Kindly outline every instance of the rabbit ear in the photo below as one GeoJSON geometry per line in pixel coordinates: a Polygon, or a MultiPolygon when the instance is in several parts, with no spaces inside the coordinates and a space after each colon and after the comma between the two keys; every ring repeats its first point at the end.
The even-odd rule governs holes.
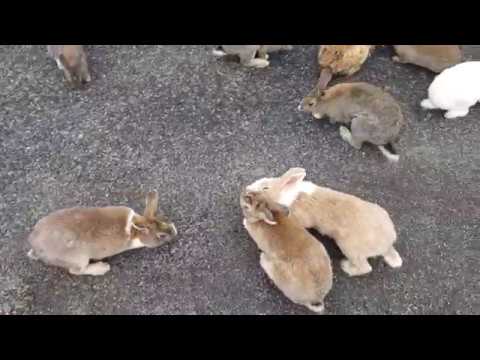
{"type": "Polygon", "coordinates": [[[143,233],[148,233],[149,231],[149,229],[145,227],[139,226],[132,222],[132,228],[143,233]]]}
{"type": "Polygon", "coordinates": [[[300,182],[305,178],[306,174],[306,173],[305,169],[301,168],[292,168],[282,175],[280,179],[281,181],[281,188],[282,188],[298,184],[300,182]]]}
{"type": "Polygon", "coordinates": [[[263,213],[264,217],[264,221],[267,223],[271,225],[276,225],[277,223],[275,220],[275,219],[272,212],[269,208],[265,207],[265,208],[262,213],[263,213]]]}
{"type": "Polygon", "coordinates": [[[147,218],[155,218],[158,208],[158,192],[155,190],[148,193],[146,199],[146,204],[144,212],[144,216],[147,218]]]}
{"type": "Polygon", "coordinates": [[[321,70],[321,72],[319,80],[317,84],[317,89],[320,91],[326,89],[333,76],[332,72],[329,68],[325,68],[321,70]]]}
{"type": "Polygon", "coordinates": [[[245,191],[243,194],[243,200],[249,205],[253,205],[259,192],[250,190],[245,190],[245,191]]]}

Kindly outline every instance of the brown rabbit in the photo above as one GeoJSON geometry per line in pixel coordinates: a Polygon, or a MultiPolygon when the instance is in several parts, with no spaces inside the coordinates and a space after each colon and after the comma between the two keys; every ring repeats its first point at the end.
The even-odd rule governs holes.
{"type": "Polygon", "coordinates": [[[65,78],[70,85],[79,87],[82,84],[90,82],[91,78],[88,67],[87,58],[82,45],[48,45],[48,53],[57,63],[58,68],[64,71],[65,78]]]}
{"type": "Polygon", "coordinates": [[[351,131],[345,126],[340,126],[340,134],[343,140],[347,142],[356,149],[360,149],[364,141],[377,145],[387,160],[395,162],[399,160],[399,155],[387,150],[384,145],[392,147],[399,137],[400,131],[404,124],[404,118],[400,106],[392,96],[380,88],[367,83],[358,82],[356,83],[341,83],[324,90],[317,87],[307,96],[303,100],[299,107],[303,111],[312,113],[315,118],[320,119],[326,116],[333,122],[351,125],[351,131]]]}
{"type": "Polygon", "coordinates": [[[260,265],[269,277],[285,296],[295,303],[305,306],[315,312],[320,313],[324,311],[324,299],[332,287],[333,277],[330,259],[323,245],[318,241],[296,221],[289,217],[289,209],[272,201],[266,193],[250,191],[241,193],[240,202],[245,217],[244,224],[247,231],[262,252],[260,258],[260,265]]]}
{"type": "Polygon", "coordinates": [[[375,47],[374,45],[321,45],[318,54],[318,60],[321,72],[317,87],[324,90],[328,85],[334,75],[339,75],[350,76],[357,72],[368,58],[373,51],[375,47]]]}
{"type": "Polygon", "coordinates": [[[107,262],[98,262],[90,263],[91,259],[100,260],[128,250],[143,247],[153,248],[159,246],[172,239],[177,233],[175,226],[164,216],[156,215],[158,204],[158,193],[154,191],[147,194],[145,211],[143,215],[136,214],[133,209],[123,206],[114,206],[98,208],[72,208],[56,211],[39,220],[28,239],[32,248],[28,254],[31,259],[39,259],[50,265],[67,268],[72,275],[103,275],[111,269],[107,262]]]}
{"type": "Polygon", "coordinates": [[[439,73],[445,69],[461,62],[462,60],[462,52],[460,46],[456,45],[393,45],[397,55],[392,58],[395,62],[404,63],[411,63],[428,69],[434,72],[439,73]]]}
{"type": "MultiPolygon", "coordinates": [[[[388,213],[378,205],[361,199],[355,196],[343,193],[327,188],[318,186],[310,182],[304,180],[306,173],[303,168],[291,168],[280,177],[259,179],[246,187],[247,191],[255,193],[260,192],[270,199],[290,209],[290,217],[305,228],[314,228],[320,233],[332,238],[347,258],[341,262],[342,269],[351,276],[355,276],[368,273],[372,270],[367,258],[381,256],[389,266],[396,268],[402,266],[402,259],[394,247],[397,237],[394,225],[388,213]]],[[[253,205],[246,203],[244,213],[250,212],[253,205]]]]}

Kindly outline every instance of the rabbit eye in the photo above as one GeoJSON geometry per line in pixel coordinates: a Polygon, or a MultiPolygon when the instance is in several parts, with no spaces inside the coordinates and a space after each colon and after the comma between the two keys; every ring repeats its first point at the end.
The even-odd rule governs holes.
{"type": "Polygon", "coordinates": [[[270,187],[269,186],[265,186],[264,188],[263,186],[263,191],[265,191],[269,189],[270,187]]]}

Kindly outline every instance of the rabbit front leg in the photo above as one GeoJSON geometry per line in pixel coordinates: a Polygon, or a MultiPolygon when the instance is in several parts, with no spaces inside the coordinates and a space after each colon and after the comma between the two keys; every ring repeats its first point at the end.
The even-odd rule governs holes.
{"type": "Polygon", "coordinates": [[[366,274],[372,271],[372,268],[366,258],[362,259],[346,259],[342,260],[340,264],[343,271],[349,275],[350,276],[357,276],[366,274]]]}
{"type": "Polygon", "coordinates": [[[421,101],[421,104],[420,104],[423,109],[427,109],[429,110],[433,109],[437,109],[437,106],[433,104],[433,102],[429,99],[425,99],[421,101]]]}
{"type": "Polygon", "coordinates": [[[340,129],[339,128],[341,138],[346,142],[350,144],[350,145],[358,150],[361,148],[362,144],[359,140],[352,136],[352,134],[348,128],[344,126],[341,126],[340,129]]]}
{"type": "Polygon", "coordinates": [[[259,58],[255,58],[257,51],[255,50],[256,51],[246,52],[248,53],[243,53],[239,55],[241,64],[248,67],[263,68],[269,66],[269,61],[265,59],[259,58]]]}
{"type": "Polygon", "coordinates": [[[444,116],[445,116],[446,119],[450,119],[467,116],[469,112],[469,108],[465,109],[461,109],[451,110],[447,111],[444,116]]]}

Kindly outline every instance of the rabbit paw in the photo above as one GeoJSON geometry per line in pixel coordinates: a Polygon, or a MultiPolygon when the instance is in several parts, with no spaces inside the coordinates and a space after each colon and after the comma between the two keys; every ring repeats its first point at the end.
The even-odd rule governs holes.
{"type": "Polygon", "coordinates": [[[372,271],[372,269],[370,265],[366,259],[365,260],[356,262],[355,264],[348,260],[342,260],[340,264],[343,271],[349,275],[350,276],[357,276],[366,274],[372,271]]]}
{"type": "Polygon", "coordinates": [[[74,275],[84,275],[101,276],[105,274],[110,270],[110,266],[108,263],[102,262],[98,262],[87,265],[85,268],[81,269],[73,268],[69,269],[69,272],[74,275]]]}
{"type": "Polygon", "coordinates": [[[463,117],[467,115],[468,115],[469,111],[468,109],[466,110],[451,110],[445,113],[445,118],[447,119],[451,119],[459,117],[463,117]]]}
{"type": "Polygon", "coordinates": [[[265,59],[257,58],[256,59],[252,59],[248,64],[248,66],[258,68],[264,68],[269,66],[269,61],[265,59]]]}
{"type": "Polygon", "coordinates": [[[383,255],[384,260],[389,266],[393,268],[397,268],[401,267],[403,262],[402,259],[397,251],[392,247],[387,253],[383,255]]]}
{"type": "Polygon", "coordinates": [[[435,109],[436,107],[431,101],[430,99],[425,99],[421,101],[421,107],[425,109],[435,109]]]}

